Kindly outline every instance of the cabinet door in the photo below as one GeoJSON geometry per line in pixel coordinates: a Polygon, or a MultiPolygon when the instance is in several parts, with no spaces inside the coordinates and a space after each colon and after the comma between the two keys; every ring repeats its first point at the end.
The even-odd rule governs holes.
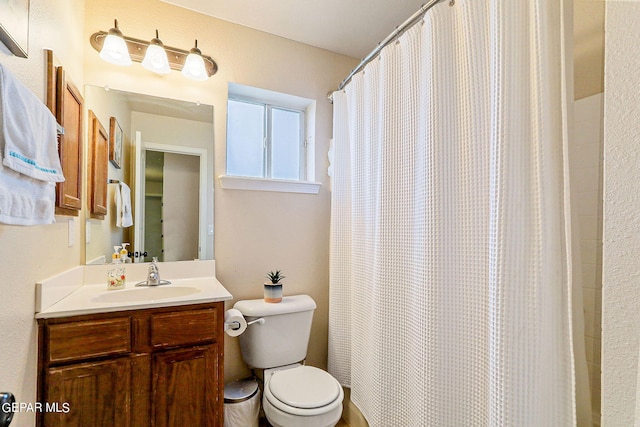
{"type": "Polygon", "coordinates": [[[82,177],[83,125],[83,99],[80,92],[70,79],[60,63],[51,50],[46,49],[47,88],[46,101],[48,107],[59,123],[64,129],[64,134],[58,136],[59,154],[63,173],[66,181],[56,184],[56,215],[69,215],[78,216],[82,206],[82,177]]]}
{"type": "Polygon", "coordinates": [[[59,154],[65,181],[56,184],[56,213],[77,216],[82,207],[81,203],[82,181],[82,159],[83,141],[82,137],[83,127],[82,121],[83,109],[83,99],[78,89],[68,78],[63,68],[59,67],[57,75],[57,109],[56,116],[60,125],[64,128],[64,134],[59,136],[59,154]]]}
{"type": "Polygon", "coordinates": [[[90,217],[97,219],[103,219],[107,213],[107,178],[109,143],[109,136],[105,129],[93,112],[89,109],[89,121],[90,127],[89,131],[90,139],[90,151],[91,155],[89,167],[90,183],[90,217]]]}
{"type": "Polygon", "coordinates": [[[106,361],[80,364],[57,368],[50,368],[46,375],[47,389],[44,401],[58,410],[44,412],[44,425],[48,427],[108,427],[118,426],[126,427],[130,426],[131,378],[131,361],[128,357],[106,361]]]}
{"type": "Polygon", "coordinates": [[[152,411],[153,425],[157,427],[222,427],[222,387],[219,383],[221,372],[221,360],[218,344],[180,349],[154,354],[153,359],[152,411]]]}

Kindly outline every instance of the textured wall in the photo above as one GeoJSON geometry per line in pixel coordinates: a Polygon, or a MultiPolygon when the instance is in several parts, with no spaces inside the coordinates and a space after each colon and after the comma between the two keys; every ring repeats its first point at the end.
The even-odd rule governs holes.
{"type": "MultiPolygon", "coordinates": [[[[76,220],[72,228],[77,236],[74,247],[68,247],[68,217],[56,217],[57,223],[52,225],[25,227],[0,225],[0,323],[4,326],[0,332],[0,390],[13,392],[20,402],[34,402],[36,398],[36,323],[34,319],[35,293],[35,282],[79,264],[81,254],[80,221],[76,220]]],[[[0,61],[40,98],[45,100],[46,77],[44,48],[51,48],[66,68],[73,81],[81,88],[83,83],[82,60],[82,29],[84,8],[82,0],[30,0],[30,13],[29,59],[14,57],[0,43],[0,61]]],[[[34,425],[34,413],[19,413],[14,420],[11,427],[34,425]]]]}
{"type": "Polygon", "coordinates": [[[634,416],[636,395],[640,330],[640,117],[639,113],[640,85],[637,74],[640,67],[640,3],[633,2],[607,1],[605,80],[604,221],[603,256],[602,407],[602,425],[607,427],[628,426],[634,425],[634,416]]]}

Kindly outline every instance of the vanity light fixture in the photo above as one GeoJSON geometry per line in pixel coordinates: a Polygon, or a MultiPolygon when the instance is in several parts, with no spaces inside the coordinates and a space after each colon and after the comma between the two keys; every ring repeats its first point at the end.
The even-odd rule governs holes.
{"type": "Polygon", "coordinates": [[[203,55],[197,47],[197,39],[195,47],[188,51],[164,45],[159,39],[157,29],[155,38],[150,42],[125,36],[124,37],[118,28],[116,19],[116,27],[107,32],[101,31],[91,34],[90,41],[93,48],[100,53],[100,57],[108,62],[120,65],[129,65],[131,61],[140,62],[147,69],[160,74],[166,74],[171,70],[181,71],[184,76],[194,80],[206,80],[217,72],[218,67],[215,61],[209,56],[203,55]],[[125,48],[118,50],[121,57],[129,58],[129,64],[124,61],[118,62],[107,57],[107,53],[103,54],[112,34],[115,38],[119,35],[120,40],[124,42],[125,48]],[[161,65],[162,59],[161,51],[163,49],[168,63],[168,69],[161,65]],[[192,65],[197,62],[196,66],[192,65]]]}
{"type": "Polygon", "coordinates": [[[151,71],[161,75],[170,73],[170,68],[166,51],[165,52],[164,46],[158,35],[158,31],[156,28],[156,37],[152,39],[146,51],[145,56],[142,62],[143,67],[151,71]]]}
{"type": "Polygon", "coordinates": [[[125,66],[131,65],[132,63],[126,43],[122,33],[119,29],[117,18],[114,21],[114,27],[109,30],[109,32],[105,34],[104,42],[99,52],[100,52],[99,56],[104,60],[113,64],[125,66]]]}

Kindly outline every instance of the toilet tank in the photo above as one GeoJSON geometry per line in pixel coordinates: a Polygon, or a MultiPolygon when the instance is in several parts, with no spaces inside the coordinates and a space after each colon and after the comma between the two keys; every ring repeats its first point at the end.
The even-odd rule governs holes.
{"type": "Polygon", "coordinates": [[[267,303],[262,299],[236,301],[234,308],[240,311],[248,322],[264,317],[264,324],[255,323],[249,326],[244,333],[239,336],[243,360],[252,368],[266,369],[300,362],[306,358],[307,351],[313,315],[316,305],[313,299],[309,295],[285,296],[280,303],[267,303]]]}

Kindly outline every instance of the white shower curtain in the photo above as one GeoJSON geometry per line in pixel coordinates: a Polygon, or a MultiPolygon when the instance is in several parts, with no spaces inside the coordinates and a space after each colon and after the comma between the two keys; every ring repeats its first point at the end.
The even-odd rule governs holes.
{"type": "Polygon", "coordinates": [[[572,340],[570,241],[566,154],[567,132],[563,0],[456,0],[454,7],[442,2],[353,78],[344,91],[334,93],[334,157],[333,168],[329,348],[329,371],[351,390],[351,398],[373,427],[550,426],[575,426],[574,372],[572,340]]]}

